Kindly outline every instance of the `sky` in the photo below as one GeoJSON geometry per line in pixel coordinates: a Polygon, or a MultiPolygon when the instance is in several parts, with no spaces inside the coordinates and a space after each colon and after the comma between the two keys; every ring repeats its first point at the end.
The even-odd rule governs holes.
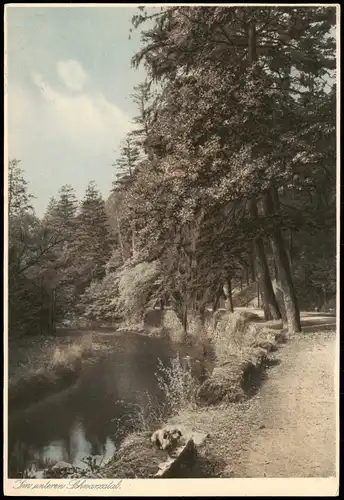
{"type": "Polygon", "coordinates": [[[82,197],[89,181],[94,180],[104,196],[108,196],[116,171],[112,165],[116,158],[121,140],[133,125],[131,121],[137,110],[130,97],[134,86],[144,80],[145,71],[131,68],[131,57],[140,47],[140,34],[136,30],[128,40],[132,15],[138,11],[135,7],[42,7],[7,7],[7,69],[5,78],[7,94],[8,157],[20,160],[30,191],[36,198],[34,203],[37,215],[42,216],[50,198],[55,195],[63,184],[71,184],[75,189],[78,199],[82,197]]]}

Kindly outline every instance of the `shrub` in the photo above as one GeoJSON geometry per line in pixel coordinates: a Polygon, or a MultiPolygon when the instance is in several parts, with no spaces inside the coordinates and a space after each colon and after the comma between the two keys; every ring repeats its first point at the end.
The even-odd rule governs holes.
{"type": "Polygon", "coordinates": [[[99,282],[92,282],[80,299],[79,309],[82,313],[84,318],[89,321],[112,322],[116,322],[119,318],[118,293],[118,275],[114,272],[110,272],[99,282]]]}
{"type": "Polygon", "coordinates": [[[173,342],[180,343],[185,340],[185,333],[181,322],[173,310],[165,310],[163,316],[163,329],[166,336],[173,342]]]}
{"type": "Polygon", "coordinates": [[[159,269],[156,262],[149,263],[143,262],[133,267],[125,267],[118,275],[119,280],[118,285],[119,297],[118,301],[119,308],[123,316],[142,319],[144,313],[147,309],[155,300],[155,293],[159,285],[159,269]]]}
{"type": "Polygon", "coordinates": [[[194,397],[197,387],[197,381],[183,363],[179,353],[170,360],[170,364],[165,366],[159,358],[157,372],[155,374],[161,394],[161,399],[154,399],[148,392],[141,394],[140,401],[136,403],[121,401],[122,406],[125,408],[125,412],[121,418],[117,422],[117,432],[115,432],[116,438],[120,440],[130,432],[140,433],[152,431],[161,426],[169,415],[177,415],[179,411],[193,406],[194,397]]]}
{"type": "Polygon", "coordinates": [[[158,384],[164,395],[164,399],[165,403],[172,414],[177,414],[180,410],[189,406],[192,406],[195,392],[197,388],[197,383],[190,371],[183,366],[179,353],[178,353],[176,357],[171,359],[171,366],[166,366],[159,360],[158,372],[155,374],[158,380],[158,384]]]}

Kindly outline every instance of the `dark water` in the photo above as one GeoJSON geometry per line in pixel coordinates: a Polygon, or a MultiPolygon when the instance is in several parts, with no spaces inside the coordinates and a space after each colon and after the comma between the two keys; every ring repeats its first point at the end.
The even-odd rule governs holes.
{"type": "Polygon", "coordinates": [[[23,410],[19,410],[10,415],[8,424],[9,470],[9,477],[20,477],[22,471],[34,464],[36,469],[41,468],[47,461],[53,463],[62,460],[82,467],[82,458],[89,455],[98,456],[98,461],[110,459],[121,440],[130,429],[137,412],[144,412],[147,416],[155,411],[157,405],[163,402],[164,396],[158,385],[157,374],[159,357],[165,365],[179,352],[181,356],[187,353],[197,357],[197,353],[183,346],[173,345],[160,339],[155,339],[129,333],[103,335],[102,339],[107,344],[107,353],[94,363],[84,368],[79,379],[75,385],[23,410]]]}

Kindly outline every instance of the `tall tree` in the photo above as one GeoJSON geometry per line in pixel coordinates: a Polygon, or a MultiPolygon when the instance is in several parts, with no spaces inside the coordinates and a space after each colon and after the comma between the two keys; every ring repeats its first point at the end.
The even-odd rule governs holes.
{"type": "Polygon", "coordinates": [[[119,157],[115,160],[114,166],[116,170],[116,180],[114,184],[115,188],[119,187],[125,189],[125,187],[133,176],[135,170],[140,159],[140,153],[139,146],[137,145],[132,133],[128,133],[124,139],[121,144],[119,157]]]}
{"type": "Polygon", "coordinates": [[[135,143],[151,160],[153,157],[153,152],[149,142],[152,123],[154,119],[154,108],[152,102],[153,94],[151,90],[151,84],[146,81],[134,86],[132,95],[131,95],[133,102],[137,107],[138,113],[133,120],[137,127],[132,131],[131,135],[135,139],[135,143]]]}
{"type": "MultiPolygon", "coordinates": [[[[163,110],[167,118],[163,128],[160,111],[160,130],[170,152],[178,158],[179,170],[185,166],[184,178],[190,178],[190,163],[194,165],[191,178],[200,185],[201,178],[209,182],[206,170],[212,169],[214,179],[227,184],[230,178],[231,188],[227,193],[227,198],[235,196],[250,198],[274,191],[277,200],[275,185],[290,181],[297,170],[304,169],[317,148],[314,143],[298,139],[309,128],[308,115],[300,119],[304,106],[303,102],[305,97],[317,106],[323,92],[322,78],[335,67],[333,37],[330,32],[335,22],[335,10],[330,8],[242,8],[210,7],[204,8],[170,7],[157,16],[154,28],[142,33],[144,47],[134,60],[137,64],[143,59],[151,77],[164,83],[163,93],[170,92],[171,98],[163,110]]],[[[270,236],[275,251],[276,263],[283,278],[283,295],[288,304],[286,308],[289,328],[296,331],[300,329],[299,313],[291,275],[285,256],[285,247],[281,233],[276,225],[270,236]]],[[[141,13],[133,20],[138,26],[150,16],[141,13]]],[[[275,204],[274,215],[278,219],[278,210],[275,204]]]]}
{"type": "Polygon", "coordinates": [[[79,267],[79,273],[82,282],[80,291],[84,291],[85,287],[93,280],[101,280],[105,275],[105,265],[111,256],[112,248],[112,244],[107,214],[105,208],[105,203],[94,181],[91,181],[88,185],[84,197],[81,202],[80,209],[77,219],[78,227],[78,238],[74,245],[74,257],[76,265],[79,267]]]}

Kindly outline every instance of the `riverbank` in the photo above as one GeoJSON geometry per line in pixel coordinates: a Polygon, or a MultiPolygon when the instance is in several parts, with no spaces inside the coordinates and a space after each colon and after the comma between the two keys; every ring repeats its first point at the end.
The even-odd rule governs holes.
{"type": "Polygon", "coordinates": [[[26,337],[9,341],[8,376],[8,407],[9,413],[21,409],[39,401],[47,396],[67,388],[77,380],[85,363],[95,361],[105,349],[104,345],[98,341],[92,332],[86,331],[75,335],[69,334],[53,337],[26,337]]]}
{"type": "MultiPolygon", "coordinates": [[[[327,316],[307,315],[303,317],[303,333],[286,338],[282,333],[279,321],[259,326],[251,324],[245,333],[257,331],[260,342],[254,346],[255,352],[248,361],[244,354],[253,339],[245,338],[242,326],[233,330],[240,336],[235,340],[227,335],[227,343],[219,346],[217,367],[206,383],[210,388],[208,402],[202,401],[184,408],[167,420],[162,427],[185,428],[207,436],[189,461],[171,477],[327,477],[335,474],[335,400],[334,396],[335,318],[327,316]],[[236,352],[236,358],[242,354],[241,363],[230,362],[228,366],[230,377],[225,369],[229,352],[236,352]],[[262,336],[264,332],[269,335],[263,346],[262,336]],[[256,375],[247,378],[247,370],[256,375]],[[271,343],[271,335],[275,336],[276,341],[271,343]],[[220,375],[213,377],[218,368],[220,375]],[[301,432],[294,432],[300,426],[301,432]]],[[[104,470],[105,477],[155,477],[168,455],[163,456],[162,450],[156,451],[150,442],[150,432],[130,435],[119,452],[104,470]]],[[[204,392],[201,386],[198,390],[198,396],[204,392]]]]}

